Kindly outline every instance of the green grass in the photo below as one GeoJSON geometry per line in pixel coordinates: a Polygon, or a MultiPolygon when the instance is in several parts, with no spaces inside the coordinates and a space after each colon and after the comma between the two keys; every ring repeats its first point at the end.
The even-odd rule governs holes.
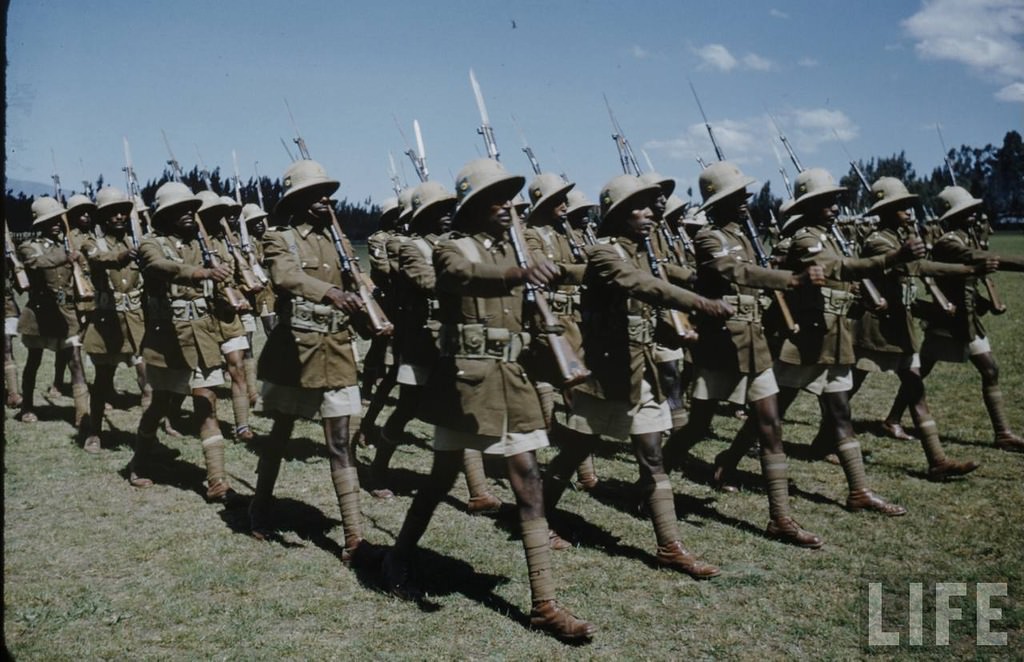
{"type": "MultiPolygon", "coordinates": [[[[284,525],[281,542],[261,543],[246,535],[245,498],[228,506],[204,503],[201,447],[195,438],[162,440],[181,455],[165,464],[153,489],[138,491],[122,478],[139,407],[109,412],[104,452],[93,458],[75,447],[70,397],[59,398],[40,411],[43,421],[30,426],[5,418],[4,630],[7,650],[20,660],[143,659],[510,659],[855,658],[1020,656],[1024,618],[1023,456],[994,451],[977,375],[970,365],[940,364],[927,382],[930,400],[950,457],[979,459],[984,465],[968,479],[937,485],[922,479],[923,457],[919,444],[882,439],[873,434],[897,387],[895,377],[874,375],[854,401],[854,420],[863,446],[872,451],[867,475],[876,491],[909,507],[909,516],[893,519],[844,512],[845,483],[837,466],[798,459],[816,429],[817,404],[803,396],[791,410],[784,432],[792,450],[793,515],[828,541],[817,553],[773,543],[760,534],[767,520],[766,499],[757,484],[757,461],[745,458],[740,465],[754,486],[736,495],[720,495],[706,486],[701,472],[738,427],[734,419],[716,418],[717,437],[698,446],[689,478],[672,475],[685,543],[724,570],[722,577],[703,584],[654,567],[652,525],[636,514],[635,465],[626,445],[608,442],[597,448],[602,487],[594,494],[569,491],[560,505],[576,549],[554,555],[561,600],[601,628],[591,645],[571,648],[525,627],[529,592],[522,549],[505,521],[465,515],[466,490],[461,480],[439,509],[424,539],[417,569],[435,607],[423,610],[380,593],[373,571],[351,571],[339,563],[341,528],[320,427],[308,422],[298,424],[277,489],[276,519],[284,525]],[[933,642],[930,582],[1008,582],[1010,596],[992,601],[1003,612],[992,628],[1009,632],[1009,647],[986,650],[974,646],[974,592],[957,602],[966,620],[952,623],[950,647],[870,649],[866,646],[866,582],[883,581],[887,630],[906,622],[907,581],[925,582],[925,642],[933,642]]],[[[1024,350],[1018,336],[1024,317],[1024,277],[998,273],[996,279],[1010,312],[987,321],[1013,426],[1024,431],[1024,350]]],[[[413,495],[431,464],[428,449],[405,445],[392,462],[398,498],[386,503],[363,497],[367,537],[376,544],[391,544],[413,495]]],[[[243,445],[228,447],[227,465],[239,494],[251,494],[257,457],[243,445]]],[[[1024,255],[1024,236],[999,236],[994,243],[999,251],[1024,255]]],[[[117,385],[134,406],[133,374],[122,368],[117,385]]],[[[45,357],[36,390],[50,384],[52,356],[45,357]]],[[[513,499],[507,481],[497,476],[494,490],[507,501],[513,499]]],[[[426,440],[430,428],[415,422],[409,430],[426,440]]],[[[256,432],[267,434],[270,422],[256,416],[256,432]]],[[[219,407],[222,420],[232,420],[227,399],[219,407]]],[[[369,462],[373,449],[359,449],[360,461],[369,462]]]]}

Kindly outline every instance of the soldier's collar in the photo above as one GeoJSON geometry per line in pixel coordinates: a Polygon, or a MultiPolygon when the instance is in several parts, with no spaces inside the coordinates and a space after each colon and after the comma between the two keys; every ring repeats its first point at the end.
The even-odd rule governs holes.
{"type": "Polygon", "coordinates": [[[315,229],[313,225],[308,223],[301,223],[294,227],[295,232],[303,239],[307,238],[315,229]]]}
{"type": "Polygon", "coordinates": [[[486,232],[479,232],[472,236],[486,249],[490,250],[506,242],[506,239],[503,237],[497,240],[490,234],[486,232]]]}

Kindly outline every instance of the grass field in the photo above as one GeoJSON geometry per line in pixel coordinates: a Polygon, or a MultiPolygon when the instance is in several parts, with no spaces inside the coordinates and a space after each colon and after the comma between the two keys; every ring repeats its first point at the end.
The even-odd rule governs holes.
{"type": "MultiPolygon", "coordinates": [[[[919,443],[886,440],[874,434],[898,385],[894,376],[873,376],[853,402],[854,421],[864,448],[871,450],[868,478],[878,492],[909,507],[909,516],[891,519],[844,511],[845,482],[838,466],[800,459],[817,426],[817,405],[804,395],[790,412],[784,430],[791,456],[792,508],[802,525],[827,539],[822,551],[799,550],[764,538],[768,510],[755,459],[742,460],[749,487],[735,496],[716,493],[705,483],[708,465],[738,427],[734,418],[716,418],[719,437],[698,446],[686,478],[673,474],[681,530],[687,544],[724,570],[722,576],[705,584],[655,567],[653,527],[636,512],[635,465],[627,446],[608,442],[596,449],[601,486],[594,493],[568,491],[561,504],[566,534],[577,547],[553,556],[562,601],[601,628],[591,645],[571,648],[528,628],[529,592],[522,548],[507,521],[465,514],[466,489],[461,480],[439,509],[425,537],[416,572],[432,598],[423,609],[380,592],[374,572],[349,570],[340,563],[341,526],[319,424],[299,423],[278,483],[275,517],[282,525],[282,540],[268,543],[248,537],[246,507],[254,483],[256,455],[244,445],[229,446],[226,464],[241,498],[227,506],[204,502],[202,452],[196,438],[161,438],[181,455],[165,462],[152,489],[137,491],[123,477],[139,412],[134,376],[125,368],[117,373],[123,408],[109,412],[102,454],[87,456],[73,441],[71,398],[42,398],[51,379],[52,355],[46,356],[37,385],[40,421],[30,427],[6,414],[4,450],[4,632],[7,651],[19,660],[163,659],[805,659],[990,657],[1017,660],[1024,656],[1024,489],[1024,455],[995,451],[976,372],[970,365],[940,364],[926,384],[949,456],[984,463],[970,478],[937,485],[921,477],[925,464],[919,443]],[[1006,647],[977,648],[975,582],[1006,583],[1009,596],[991,598],[1002,615],[990,628],[1009,634],[1006,647]],[[935,582],[964,582],[968,595],[951,599],[963,616],[950,624],[949,646],[935,646],[935,582]],[[901,632],[899,648],[868,645],[868,586],[871,581],[882,583],[884,630],[901,632]],[[923,646],[908,646],[908,582],[923,582],[923,646]]],[[[1001,380],[1013,428],[1024,432],[1024,343],[1024,277],[1000,273],[995,278],[1010,312],[986,321],[1001,370],[1001,380]]],[[[417,486],[424,480],[432,457],[425,445],[403,446],[393,459],[395,500],[377,503],[364,492],[362,506],[368,540],[391,545],[417,486]]],[[[996,237],[995,249],[1024,256],[1024,236],[996,237]]],[[[495,473],[495,493],[511,501],[508,482],[495,473]]],[[[409,429],[426,442],[431,430],[416,422],[409,429]]],[[[266,435],[271,422],[256,416],[254,429],[266,435]]],[[[230,402],[223,399],[220,419],[231,421],[230,402]]],[[[365,465],[373,449],[358,450],[365,465]]]]}

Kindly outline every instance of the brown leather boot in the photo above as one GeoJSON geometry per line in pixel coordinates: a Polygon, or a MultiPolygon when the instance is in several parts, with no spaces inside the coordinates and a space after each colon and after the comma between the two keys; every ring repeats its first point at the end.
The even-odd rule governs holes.
{"type": "Polygon", "coordinates": [[[818,536],[802,528],[800,524],[790,517],[784,517],[769,522],[766,529],[766,535],[770,538],[805,548],[816,549],[822,547],[824,541],[818,536]]]}
{"type": "Polygon", "coordinates": [[[572,548],[572,543],[571,543],[560,536],[557,532],[552,529],[549,529],[549,548],[553,551],[563,551],[572,548]]]}
{"type": "Polygon", "coordinates": [[[900,505],[887,502],[884,498],[867,489],[858,489],[850,492],[847,499],[846,508],[852,512],[858,512],[863,510],[867,510],[890,516],[901,516],[907,514],[907,509],[900,505]]]}
{"type": "Polygon", "coordinates": [[[221,501],[225,499],[232,490],[230,484],[226,478],[212,479],[208,484],[206,492],[206,499],[211,502],[221,501]]]}
{"type": "Polygon", "coordinates": [[[970,473],[980,467],[979,463],[970,460],[961,462],[947,459],[939,463],[933,465],[928,468],[928,479],[932,481],[941,481],[951,477],[962,476],[970,473]]]}
{"type": "Polygon", "coordinates": [[[997,434],[995,441],[996,448],[1006,451],[1015,452],[1024,452],[1024,439],[1012,432],[1008,431],[1004,431],[997,434]]]}
{"type": "Polygon", "coordinates": [[[682,542],[678,540],[657,548],[657,560],[659,564],[665,567],[683,572],[695,579],[708,579],[720,575],[721,571],[717,567],[699,560],[696,556],[684,548],[682,542]]]}
{"type": "Polygon", "coordinates": [[[467,510],[469,514],[481,514],[494,513],[499,511],[502,505],[501,499],[489,492],[484,493],[470,498],[467,505],[467,510]]]}
{"type": "Polygon", "coordinates": [[[905,441],[911,441],[914,439],[903,427],[899,422],[894,423],[884,420],[881,426],[884,435],[893,439],[905,441]]]}
{"type": "Polygon", "coordinates": [[[533,604],[530,615],[530,627],[545,631],[561,640],[568,641],[578,641],[591,638],[597,630],[596,626],[575,616],[567,609],[558,604],[557,600],[547,600],[533,604]]]}
{"type": "Polygon", "coordinates": [[[273,529],[269,512],[269,504],[255,497],[250,502],[248,510],[250,525],[250,533],[256,539],[265,541],[271,538],[273,534],[273,529]]]}
{"type": "Polygon", "coordinates": [[[735,476],[735,465],[730,462],[727,451],[719,454],[715,456],[711,485],[716,490],[725,493],[737,493],[739,490],[735,476]]]}
{"type": "Polygon", "coordinates": [[[96,434],[90,434],[83,443],[83,450],[88,453],[97,454],[101,452],[101,442],[100,437],[96,434]]]}

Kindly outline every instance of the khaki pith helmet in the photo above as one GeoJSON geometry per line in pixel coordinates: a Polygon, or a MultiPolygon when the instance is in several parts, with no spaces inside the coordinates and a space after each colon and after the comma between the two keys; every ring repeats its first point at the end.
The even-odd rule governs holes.
{"type": "Polygon", "coordinates": [[[111,186],[105,186],[98,191],[96,195],[97,213],[104,218],[109,218],[119,214],[130,214],[134,204],[127,194],[118,188],[111,186]]]}
{"type": "Polygon", "coordinates": [[[650,171],[641,174],[639,177],[642,182],[646,184],[653,184],[659,186],[663,194],[667,197],[673,194],[676,187],[676,183],[674,179],[665,177],[654,171],[650,171]]]}
{"type": "Polygon", "coordinates": [[[499,162],[488,158],[472,160],[460,170],[456,177],[456,186],[457,204],[453,221],[453,225],[462,222],[467,213],[475,208],[481,200],[489,202],[497,201],[502,202],[511,201],[525,184],[525,177],[509,174],[499,162]]]}
{"type": "Polygon", "coordinates": [[[456,196],[437,181],[426,181],[418,185],[413,191],[411,202],[412,209],[411,222],[415,222],[425,217],[428,211],[441,209],[449,212],[454,209],[456,196]]]}
{"type": "Polygon", "coordinates": [[[415,187],[406,187],[399,192],[398,199],[398,215],[397,220],[400,225],[404,225],[408,223],[413,212],[412,199],[415,187]]]}
{"type": "Polygon", "coordinates": [[[567,193],[568,208],[567,213],[570,217],[578,213],[586,213],[593,208],[597,207],[596,203],[591,202],[583,192],[574,188],[567,193]]]}
{"type": "Polygon", "coordinates": [[[900,203],[916,201],[918,196],[910,193],[902,181],[894,177],[881,177],[871,185],[871,197],[875,201],[866,214],[875,215],[882,209],[900,203]]]}
{"type": "Polygon", "coordinates": [[[47,196],[43,196],[34,200],[31,206],[31,210],[33,219],[33,227],[40,226],[65,213],[65,208],[55,198],[47,196]]]}
{"type": "Polygon", "coordinates": [[[388,229],[392,227],[400,212],[399,202],[397,196],[393,196],[384,199],[381,204],[381,211],[378,223],[381,228],[388,229]]]}
{"type": "Polygon", "coordinates": [[[742,191],[757,181],[743,174],[735,164],[727,161],[720,161],[710,165],[701,172],[699,178],[699,188],[702,195],[703,203],[699,209],[705,212],[717,203],[735,193],[742,191]]]}
{"type": "Polygon", "coordinates": [[[186,212],[194,213],[202,205],[202,201],[192,193],[188,186],[179,182],[168,182],[159,187],[155,195],[155,202],[156,208],[152,216],[154,225],[162,224],[165,219],[173,220],[186,212]]]}
{"type": "Polygon", "coordinates": [[[218,221],[227,214],[228,207],[225,203],[223,198],[212,191],[206,190],[197,193],[196,197],[201,201],[201,205],[198,211],[201,218],[205,220],[209,220],[218,221]]]}
{"type": "Polygon", "coordinates": [[[801,171],[795,178],[793,188],[795,196],[789,211],[805,213],[811,203],[821,202],[823,198],[848,191],[844,187],[838,186],[833,177],[828,171],[822,168],[812,168],[801,171]]]}
{"type": "Polygon", "coordinates": [[[779,211],[780,216],[785,220],[780,228],[780,234],[783,236],[790,236],[800,225],[804,215],[798,213],[794,213],[794,206],[795,200],[790,199],[781,203],[779,211]]]}
{"type": "Polygon", "coordinates": [[[528,192],[531,202],[530,215],[542,218],[549,210],[560,196],[565,195],[575,187],[575,183],[568,183],[558,175],[551,173],[540,173],[529,183],[528,192]]]}
{"type": "Polygon", "coordinates": [[[88,196],[81,194],[75,194],[68,199],[66,212],[69,219],[74,219],[83,213],[94,213],[98,206],[88,196]]]}
{"type": "Polygon", "coordinates": [[[232,216],[238,216],[241,211],[242,205],[238,203],[236,199],[230,196],[220,196],[221,201],[228,209],[227,215],[232,216]]]}
{"type": "Polygon", "coordinates": [[[672,193],[667,199],[666,208],[663,216],[666,221],[675,221],[687,211],[687,203],[681,198],[672,193]]]}
{"type": "Polygon", "coordinates": [[[283,177],[284,195],[275,207],[275,215],[286,216],[296,211],[300,204],[307,206],[323,197],[332,195],[340,186],[339,182],[330,178],[321,164],[312,160],[304,159],[292,163],[286,170],[283,177]]]}
{"type": "Polygon", "coordinates": [[[701,227],[709,224],[705,212],[699,210],[699,208],[695,205],[690,205],[686,210],[683,220],[683,225],[688,226],[694,226],[701,227]]]}
{"type": "Polygon", "coordinates": [[[268,214],[258,204],[252,203],[247,203],[242,208],[240,214],[241,219],[248,225],[250,223],[259,220],[267,218],[268,214]]]}
{"type": "Polygon", "coordinates": [[[975,209],[983,205],[984,201],[974,197],[965,188],[958,186],[947,186],[939,194],[937,198],[938,202],[938,208],[944,212],[939,219],[940,222],[944,222],[967,211],[975,209]]]}
{"type": "Polygon", "coordinates": [[[637,176],[625,174],[615,177],[603,187],[600,194],[601,228],[606,231],[622,218],[638,207],[642,208],[652,204],[661,190],[657,184],[645,184],[637,176]]]}

